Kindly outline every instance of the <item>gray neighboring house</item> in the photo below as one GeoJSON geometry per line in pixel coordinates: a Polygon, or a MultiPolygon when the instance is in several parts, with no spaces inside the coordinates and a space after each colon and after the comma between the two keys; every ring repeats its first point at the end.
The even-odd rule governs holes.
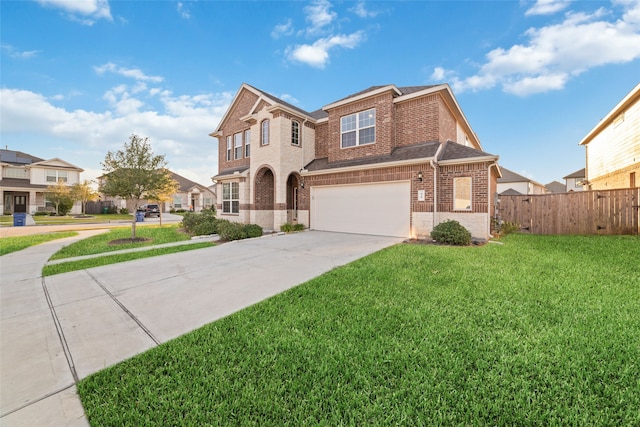
{"type": "Polygon", "coordinates": [[[565,193],[566,191],[566,185],[558,181],[553,181],[545,185],[545,187],[548,193],[565,193]]]}
{"type": "Polygon", "coordinates": [[[566,192],[583,191],[585,190],[584,183],[586,176],[586,170],[587,169],[583,168],[570,174],[562,178],[566,181],[565,182],[566,192]]]}
{"type": "Polygon", "coordinates": [[[531,179],[527,178],[508,169],[501,166],[502,176],[497,179],[497,192],[501,195],[516,195],[539,194],[544,194],[547,192],[545,186],[531,179]]]}

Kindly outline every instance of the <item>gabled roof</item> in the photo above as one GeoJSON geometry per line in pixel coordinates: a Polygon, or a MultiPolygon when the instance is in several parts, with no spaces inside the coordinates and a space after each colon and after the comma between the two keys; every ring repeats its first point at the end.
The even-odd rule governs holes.
{"type": "Polygon", "coordinates": [[[587,169],[583,168],[570,174],[564,177],[563,178],[563,179],[576,178],[585,178],[586,176],[586,170],[587,169]]]}
{"type": "Polygon", "coordinates": [[[549,192],[554,193],[562,193],[566,192],[566,188],[565,184],[563,184],[557,181],[553,181],[545,185],[545,187],[549,192]]]}
{"type": "Polygon", "coordinates": [[[236,176],[239,174],[243,174],[247,171],[249,170],[249,166],[241,166],[239,167],[231,168],[221,171],[210,179],[214,180],[220,179],[226,177],[236,176]]]}
{"type": "Polygon", "coordinates": [[[440,163],[457,160],[465,159],[465,160],[477,158],[483,158],[485,157],[497,160],[498,156],[493,155],[477,149],[459,144],[448,140],[443,146],[438,157],[438,162],[440,163]]]}
{"type": "Polygon", "coordinates": [[[501,195],[507,196],[518,195],[523,195],[523,193],[518,192],[518,191],[511,188],[510,188],[498,194],[501,195]]]}
{"type": "Polygon", "coordinates": [[[502,167],[502,173],[503,171],[502,178],[497,179],[499,183],[512,182],[532,182],[532,180],[528,178],[514,172],[504,167],[502,167]]]}
{"type": "Polygon", "coordinates": [[[83,169],[76,166],[68,162],[56,157],[52,159],[39,161],[31,164],[31,166],[37,166],[55,168],[69,169],[76,170],[81,172],[85,171],[83,169]]]}
{"type": "Polygon", "coordinates": [[[174,172],[170,171],[173,179],[179,183],[179,192],[187,192],[194,188],[197,188],[201,190],[206,190],[208,187],[197,183],[186,178],[174,172]]]}
{"type": "Polygon", "coordinates": [[[578,145],[586,145],[602,131],[606,127],[610,125],[615,120],[617,116],[640,99],[640,82],[603,118],[583,139],[578,145]]]}

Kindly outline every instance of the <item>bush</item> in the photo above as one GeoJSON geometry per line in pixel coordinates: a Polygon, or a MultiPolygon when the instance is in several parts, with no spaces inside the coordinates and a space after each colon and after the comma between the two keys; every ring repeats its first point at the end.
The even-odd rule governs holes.
{"type": "Polygon", "coordinates": [[[218,234],[218,225],[220,221],[215,218],[215,210],[202,210],[200,213],[188,212],[184,215],[182,222],[182,226],[190,235],[203,235],[218,234]]]}
{"type": "Polygon", "coordinates": [[[437,242],[463,246],[471,244],[471,233],[458,222],[454,220],[449,220],[436,225],[431,233],[431,237],[437,242]]]}
{"type": "Polygon", "coordinates": [[[244,229],[245,225],[225,220],[220,220],[218,223],[218,233],[221,239],[229,241],[238,240],[243,239],[248,237],[244,229]]]}
{"type": "Polygon", "coordinates": [[[300,223],[297,223],[293,225],[293,231],[303,231],[304,229],[304,224],[300,223]]]}
{"type": "Polygon", "coordinates": [[[46,211],[38,211],[34,213],[33,216],[47,216],[49,213],[46,211]]]}
{"type": "Polygon", "coordinates": [[[505,235],[515,232],[519,231],[520,227],[518,224],[509,222],[504,222],[500,225],[499,230],[500,234],[505,235]]]}
{"type": "Polygon", "coordinates": [[[280,230],[283,232],[289,233],[295,231],[300,231],[304,230],[304,224],[298,223],[294,224],[286,223],[280,226],[280,230]]]}
{"type": "Polygon", "coordinates": [[[119,210],[119,213],[124,215],[125,214],[129,214],[129,212],[128,208],[124,207],[119,210]]]}
{"type": "Polygon", "coordinates": [[[259,237],[263,235],[263,229],[259,225],[253,224],[248,224],[244,226],[244,231],[247,237],[248,238],[259,237]]]}

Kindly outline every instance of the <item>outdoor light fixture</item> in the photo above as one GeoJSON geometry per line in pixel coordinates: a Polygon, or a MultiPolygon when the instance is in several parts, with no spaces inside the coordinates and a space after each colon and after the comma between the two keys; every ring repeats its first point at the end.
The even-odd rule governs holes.
{"type": "Polygon", "coordinates": [[[304,182],[305,181],[301,180],[300,185],[300,187],[304,189],[304,182]]]}
{"type": "Polygon", "coordinates": [[[422,171],[419,171],[417,177],[419,178],[417,178],[419,182],[422,182],[423,180],[423,175],[422,171]]]}

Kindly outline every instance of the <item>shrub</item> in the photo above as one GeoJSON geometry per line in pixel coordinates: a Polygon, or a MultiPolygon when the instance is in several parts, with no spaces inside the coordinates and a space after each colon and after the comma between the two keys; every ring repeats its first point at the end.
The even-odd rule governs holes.
{"type": "Polygon", "coordinates": [[[454,220],[449,220],[436,225],[430,235],[435,241],[448,244],[461,246],[470,245],[471,241],[471,233],[458,222],[454,220]]]}
{"type": "Polygon", "coordinates": [[[215,218],[215,210],[202,210],[200,213],[188,212],[184,215],[182,222],[182,226],[190,235],[203,235],[218,234],[218,225],[220,221],[215,218]]]}
{"type": "Polygon", "coordinates": [[[129,214],[129,212],[128,208],[124,207],[119,210],[119,213],[124,215],[125,214],[129,214]]]}
{"type": "Polygon", "coordinates": [[[293,229],[293,225],[289,223],[285,223],[280,226],[280,230],[283,232],[288,233],[292,231],[293,229]]]}
{"type": "Polygon", "coordinates": [[[502,235],[506,235],[515,232],[519,231],[520,227],[518,224],[509,222],[503,222],[500,226],[499,231],[502,235]]]}
{"type": "Polygon", "coordinates": [[[177,212],[176,211],[174,208],[171,208],[169,212],[169,213],[173,214],[177,212]]]}
{"type": "Polygon", "coordinates": [[[263,235],[263,229],[259,225],[253,224],[248,224],[244,226],[244,231],[247,237],[248,238],[259,237],[263,235]]]}
{"type": "Polygon", "coordinates": [[[244,229],[244,225],[238,223],[232,222],[225,220],[220,220],[218,223],[218,233],[221,239],[229,241],[244,239],[247,235],[244,229]]]}
{"type": "Polygon", "coordinates": [[[304,229],[304,224],[300,223],[297,223],[293,225],[293,231],[303,231],[304,229]]]}
{"type": "Polygon", "coordinates": [[[113,206],[109,206],[108,211],[109,214],[117,214],[118,212],[118,208],[116,206],[112,205],[113,206]]]}
{"type": "Polygon", "coordinates": [[[38,211],[33,214],[35,216],[45,216],[49,214],[47,211],[38,211]]]}

